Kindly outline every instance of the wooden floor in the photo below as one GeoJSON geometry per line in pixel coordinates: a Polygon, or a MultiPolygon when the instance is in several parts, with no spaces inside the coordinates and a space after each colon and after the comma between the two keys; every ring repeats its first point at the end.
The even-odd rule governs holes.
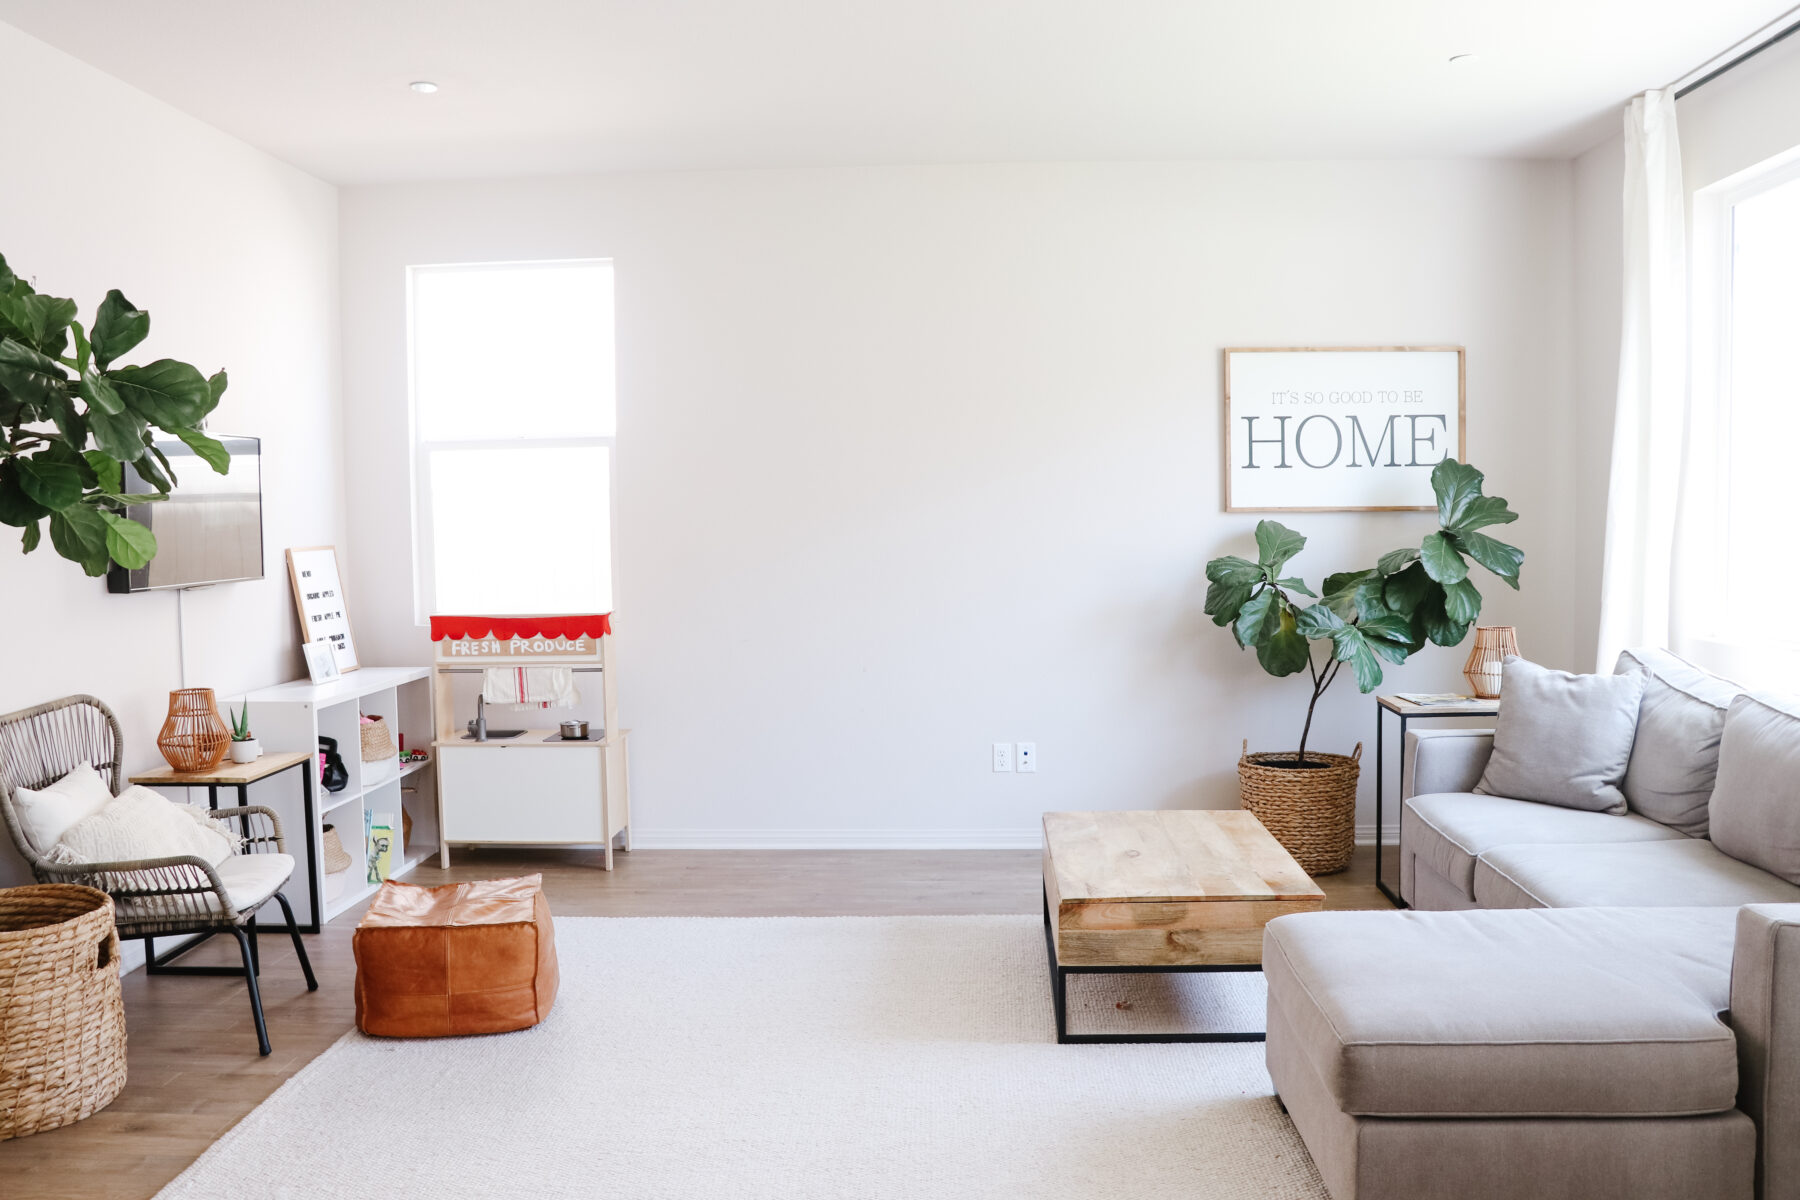
{"type": "MultiPolygon", "coordinates": [[[[286,938],[265,936],[261,981],[273,1054],[259,1058],[242,981],[224,978],[126,976],[124,989],[129,1033],[129,1084],[109,1108],[75,1125],[0,1144],[0,1196],[7,1200],[147,1200],[283,1082],[353,1027],[351,931],[359,912],[346,913],[306,942],[321,988],[308,994],[286,938]]],[[[594,854],[459,852],[450,872],[426,863],[408,881],[431,884],[542,871],[554,913],[571,916],[662,916],[1032,914],[1040,912],[1041,855],[1035,851],[661,851],[618,854],[615,872],[596,870],[594,854]]],[[[1360,848],[1349,872],[1320,879],[1330,908],[1389,908],[1374,885],[1372,849],[1360,848]]],[[[197,949],[185,962],[235,961],[235,948],[212,943],[197,949]]]]}

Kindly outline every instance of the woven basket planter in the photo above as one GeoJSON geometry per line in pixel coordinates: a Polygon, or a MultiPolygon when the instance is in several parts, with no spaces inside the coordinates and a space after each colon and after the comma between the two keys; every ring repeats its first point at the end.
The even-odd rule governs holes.
{"type": "Polygon", "coordinates": [[[74,885],[50,884],[0,890],[0,1141],[54,1128],[86,1118],[113,1101],[126,1082],[126,1032],[120,981],[119,944],[114,928],[112,900],[102,891],[74,885]]]}
{"type": "Polygon", "coordinates": [[[1309,875],[1331,874],[1348,868],[1354,848],[1354,823],[1361,743],[1350,756],[1309,752],[1307,760],[1321,765],[1304,769],[1275,764],[1293,764],[1298,756],[1291,752],[1249,754],[1246,740],[1238,766],[1241,808],[1254,814],[1309,875]]]}

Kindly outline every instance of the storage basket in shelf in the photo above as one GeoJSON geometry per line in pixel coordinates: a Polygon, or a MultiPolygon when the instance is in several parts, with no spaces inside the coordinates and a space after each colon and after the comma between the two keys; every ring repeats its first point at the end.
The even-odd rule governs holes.
{"type": "Polygon", "coordinates": [[[126,1082],[126,1033],[120,982],[119,947],[111,898],[96,889],[64,883],[0,889],[0,1141],[54,1128],[86,1118],[112,1102],[126,1082]]]}
{"type": "Polygon", "coordinates": [[[1322,764],[1308,769],[1273,764],[1294,764],[1297,755],[1287,752],[1250,754],[1246,740],[1239,764],[1241,808],[1252,813],[1309,875],[1331,874],[1348,868],[1354,849],[1354,823],[1361,743],[1349,756],[1308,751],[1307,759],[1322,764]]]}
{"type": "Polygon", "coordinates": [[[398,750],[390,735],[386,721],[379,716],[364,715],[360,724],[361,746],[361,757],[363,762],[376,762],[397,757],[398,750]]]}

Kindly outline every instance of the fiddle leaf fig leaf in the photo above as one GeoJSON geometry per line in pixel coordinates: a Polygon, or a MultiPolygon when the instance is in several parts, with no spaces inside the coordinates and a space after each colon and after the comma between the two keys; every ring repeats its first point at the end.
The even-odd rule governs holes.
{"type": "Polygon", "coordinates": [[[1299,610],[1296,620],[1297,632],[1308,638],[1321,639],[1332,637],[1337,630],[1348,627],[1346,623],[1327,601],[1299,610]]]}
{"type": "Polygon", "coordinates": [[[1380,685],[1383,675],[1379,664],[1367,641],[1357,626],[1347,625],[1333,632],[1334,658],[1351,666],[1361,692],[1368,693],[1380,685]]]}
{"type": "Polygon", "coordinates": [[[1223,556],[1212,560],[1207,564],[1206,577],[1213,583],[1231,583],[1253,586],[1264,578],[1260,565],[1236,556],[1223,556]]]}
{"type": "Polygon", "coordinates": [[[1390,611],[1410,615],[1427,593],[1437,586],[1420,563],[1414,562],[1402,571],[1386,578],[1384,589],[1384,599],[1390,611]]]}
{"type": "Polygon", "coordinates": [[[1479,470],[1447,457],[1432,470],[1431,482],[1437,498],[1439,522],[1444,528],[1455,528],[1466,512],[1470,504],[1481,497],[1484,476],[1479,470]]]}
{"type": "Polygon", "coordinates": [[[99,369],[104,371],[114,362],[143,341],[149,330],[149,313],[136,309],[117,288],[108,292],[97,311],[92,334],[92,344],[99,369]]]}
{"type": "Polygon", "coordinates": [[[1472,558],[1517,591],[1519,572],[1524,559],[1523,551],[1477,531],[1455,534],[1457,545],[1472,558]]]}
{"type": "Polygon", "coordinates": [[[1357,615],[1356,596],[1360,585],[1376,573],[1369,571],[1335,573],[1326,577],[1323,584],[1322,600],[1336,616],[1347,621],[1357,615]]]}
{"type": "Polygon", "coordinates": [[[13,338],[0,339],[0,385],[26,404],[39,407],[45,406],[55,394],[64,390],[67,380],[63,367],[54,359],[13,338]]]}
{"type": "Polygon", "coordinates": [[[1235,627],[1236,636],[1241,646],[1259,646],[1277,633],[1281,626],[1282,610],[1279,601],[1279,595],[1274,588],[1265,587],[1254,595],[1240,608],[1235,627]]]}
{"type": "Polygon", "coordinates": [[[1394,575],[1404,570],[1410,564],[1419,558],[1419,550],[1412,547],[1386,553],[1378,560],[1377,569],[1382,575],[1394,575]]]}
{"type": "Polygon", "coordinates": [[[156,553],[157,545],[155,537],[149,528],[133,520],[101,509],[99,514],[106,526],[105,539],[106,551],[113,561],[128,569],[140,569],[146,566],[156,553]]]}
{"type": "Polygon", "coordinates": [[[1274,676],[1281,677],[1296,673],[1305,668],[1310,660],[1310,645],[1307,639],[1296,631],[1296,617],[1290,609],[1283,609],[1280,614],[1280,625],[1276,632],[1257,648],[1258,659],[1265,671],[1274,676]]]}
{"type": "Polygon", "coordinates": [[[175,435],[218,473],[222,475],[228,473],[230,456],[223,444],[197,429],[176,429],[175,435]]]}
{"type": "Polygon", "coordinates": [[[80,564],[89,576],[98,576],[106,573],[109,557],[107,546],[107,525],[99,510],[79,503],[51,515],[50,534],[53,547],[65,558],[80,564]]]}
{"type": "Polygon", "coordinates": [[[163,429],[171,430],[194,427],[203,419],[211,403],[211,391],[206,379],[191,365],[169,359],[161,359],[144,366],[131,366],[109,371],[106,377],[128,410],[163,429]]]}
{"type": "Polygon", "coordinates": [[[1438,583],[1447,585],[1465,578],[1468,573],[1468,566],[1456,547],[1443,532],[1435,532],[1427,535],[1422,541],[1420,561],[1427,575],[1438,583]]]}
{"type": "Polygon", "coordinates": [[[1204,607],[1204,612],[1213,619],[1215,625],[1221,627],[1229,625],[1237,619],[1239,612],[1252,593],[1253,585],[1225,582],[1215,582],[1209,586],[1204,607]]]}
{"type": "Polygon", "coordinates": [[[1273,520],[1263,520],[1258,523],[1255,534],[1259,552],[1259,565],[1272,577],[1278,574],[1288,561],[1301,552],[1306,543],[1305,537],[1273,520]]]}
{"type": "Polygon", "coordinates": [[[76,468],[68,462],[58,461],[45,451],[36,455],[16,459],[19,483],[25,494],[45,508],[53,511],[62,509],[77,502],[82,496],[81,480],[76,468]]]}
{"type": "Polygon", "coordinates": [[[1471,500],[1456,524],[1446,527],[1453,533],[1459,535],[1492,525],[1510,523],[1517,520],[1518,514],[1510,510],[1505,498],[1482,496],[1471,500]]]}
{"type": "Polygon", "coordinates": [[[1481,597],[1479,592],[1467,578],[1444,586],[1444,609],[1448,619],[1456,623],[1466,625],[1474,622],[1480,614],[1481,597]]]}
{"type": "Polygon", "coordinates": [[[1295,577],[1285,577],[1275,581],[1277,586],[1287,590],[1297,592],[1310,598],[1317,598],[1316,594],[1306,585],[1302,579],[1295,577]]]}
{"type": "Polygon", "coordinates": [[[41,529],[38,521],[32,521],[24,527],[22,538],[22,552],[28,554],[34,551],[40,543],[41,535],[41,529]]]}
{"type": "Polygon", "coordinates": [[[100,451],[90,450],[83,453],[97,480],[97,485],[102,492],[111,495],[119,495],[122,491],[122,465],[113,457],[100,451]]]}

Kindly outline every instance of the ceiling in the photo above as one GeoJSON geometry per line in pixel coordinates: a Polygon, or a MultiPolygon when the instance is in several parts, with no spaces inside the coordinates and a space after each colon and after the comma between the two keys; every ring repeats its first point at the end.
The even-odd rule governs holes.
{"type": "Polygon", "coordinates": [[[289,162],[334,182],[670,169],[986,161],[1305,157],[1569,156],[1612,132],[1627,96],[1672,81],[1784,13],[1794,0],[990,0],[0,0],[1,19],[289,162]],[[440,84],[434,96],[408,90],[417,78],[440,84]],[[1461,52],[1480,56],[1464,66],[1447,62],[1461,52]]]}

